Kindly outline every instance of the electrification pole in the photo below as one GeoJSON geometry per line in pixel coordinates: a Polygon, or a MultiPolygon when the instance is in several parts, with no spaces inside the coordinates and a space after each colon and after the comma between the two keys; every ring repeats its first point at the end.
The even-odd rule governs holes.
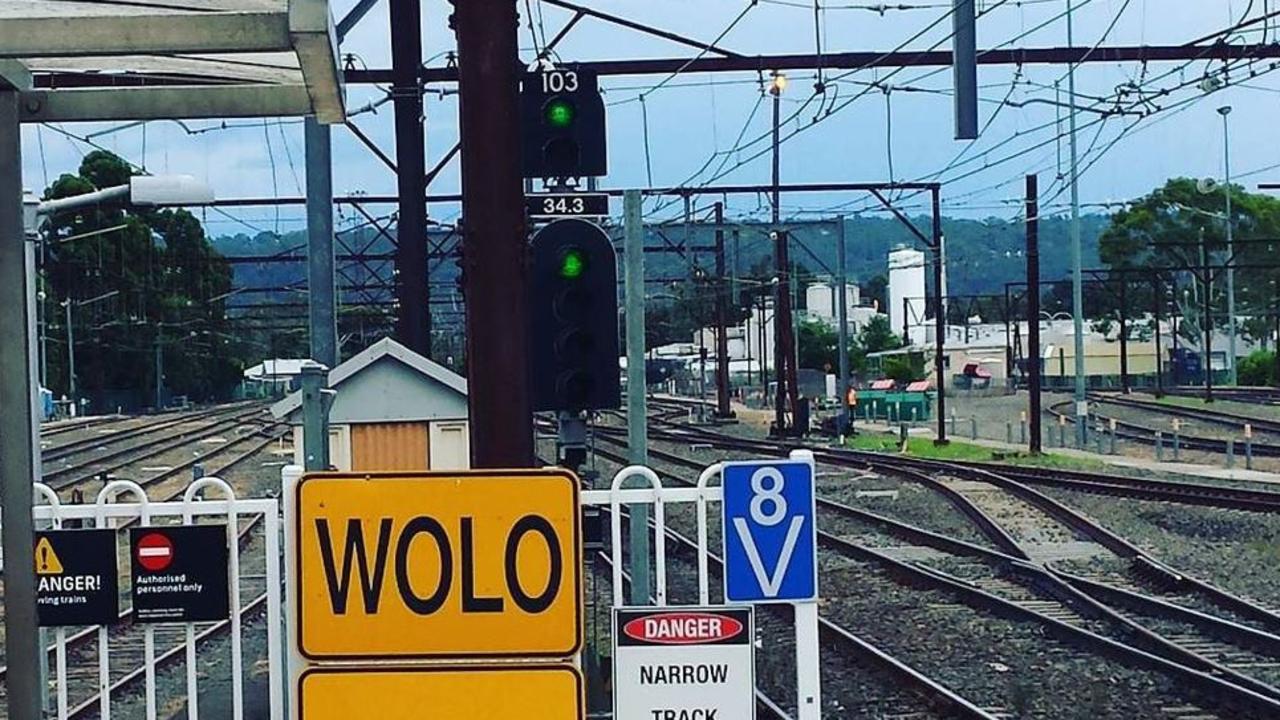
{"type": "MultiPolygon", "coordinates": [[[[624,193],[624,276],[627,370],[628,461],[636,465],[647,465],[647,384],[645,363],[644,254],[644,231],[640,191],[629,190],[624,193]]],[[[629,524],[629,534],[631,585],[631,602],[635,605],[648,605],[650,594],[650,538],[648,525],[649,505],[642,503],[631,506],[632,520],[629,524]]]]}
{"type": "MultiPolygon", "coordinates": [[[[1069,131],[1071,224],[1070,228],[1072,267],[1073,324],[1074,342],[1074,393],[1077,443],[1079,447],[1087,447],[1087,434],[1088,408],[1086,398],[1082,251],[1080,210],[1078,180],[1077,115],[1077,101],[1075,83],[1075,62],[1069,62],[1068,69],[1069,131]]],[[[1073,42],[1073,0],[1066,0],[1067,45],[1071,46],[1073,42]]]]}
{"type": "Polygon", "coordinates": [[[526,467],[534,460],[532,405],[529,386],[527,323],[511,321],[524,316],[526,304],[526,245],[520,143],[518,84],[517,12],[515,0],[467,0],[453,5],[459,57],[460,129],[463,214],[463,264],[465,277],[469,405],[473,463],[477,468],[526,467]]]}
{"type": "Polygon", "coordinates": [[[730,394],[730,371],[728,351],[727,325],[728,321],[727,296],[728,285],[725,281],[726,267],[723,202],[716,202],[714,219],[716,223],[715,238],[716,255],[715,310],[717,331],[716,338],[717,370],[717,414],[721,419],[731,417],[730,394]]]}
{"type": "Polygon", "coordinates": [[[846,246],[845,221],[843,216],[836,216],[837,232],[836,238],[837,246],[837,283],[838,363],[839,381],[837,385],[840,411],[837,421],[838,433],[843,434],[848,426],[851,409],[847,402],[848,390],[850,386],[848,359],[847,305],[846,246]]]}
{"type": "Polygon", "coordinates": [[[1229,345],[1228,362],[1229,385],[1238,385],[1237,361],[1237,329],[1234,261],[1231,177],[1229,131],[1228,116],[1231,111],[1231,106],[1224,106],[1217,109],[1223,120],[1223,136],[1225,181],[1223,186],[1225,198],[1226,263],[1227,303],[1229,345]]]}
{"type": "MultiPolygon", "coordinates": [[[[389,2],[392,64],[392,91],[396,144],[396,172],[399,198],[396,261],[396,298],[399,303],[396,334],[400,342],[413,351],[431,357],[431,319],[429,299],[425,188],[425,143],[423,135],[424,110],[419,72],[422,66],[420,0],[389,2]]],[[[457,4],[459,55],[464,54],[461,18],[478,5],[489,8],[500,17],[502,2],[471,1],[457,4]]],[[[472,69],[460,68],[460,94],[474,94],[480,88],[464,88],[461,83],[468,76],[481,75],[487,61],[475,56],[485,50],[472,46],[472,69]]],[[[476,436],[476,418],[472,413],[472,446],[483,443],[476,436]]],[[[496,18],[490,33],[497,36],[505,29],[496,18]]],[[[464,179],[467,169],[466,144],[462,149],[464,179]]],[[[516,112],[513,104],[508,117],[514,130],[516,112]]],[[[468,125],[463,121],[461,133],[464,140],[468,135],[468,125]]],[[[519,162],[517,152],[508,161],[513,164],[519,162]]],[[[514,55],[499,61],[515,63],[514,55]]],[[[515,92],[513,78],[511,92],[515,92]]]]}
{"type": "Polygon", "coordinates": [[[1039,454],[1042,448],[1041,367],[1040,330],[1040,265],[1038,244],[1039,230],[1038,179],[1036,175],[1027,175],[1026,180],[1026,252],[1028,337],[1027,364],[1029,403],[1028,416],[1030,425],[1029,450],[1032,454],[1039,454]]]}

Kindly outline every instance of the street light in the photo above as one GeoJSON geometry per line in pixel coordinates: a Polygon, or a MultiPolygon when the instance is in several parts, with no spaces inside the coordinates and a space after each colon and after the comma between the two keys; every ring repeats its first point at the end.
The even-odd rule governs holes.
{"type": "Polygon", "coordinates": [[[1230,159],[1229,132],[1228,116],[1232,110],[1231,106],[1227,105],[1217,109],[1223,120],[1223,144],[1225,181],[1223,185],[1225,200],[1225,220],[1227,251],[1227,278],[1229,346],[1228,361],[1229,383],[1234,386],[1238,384],[1237,361],[1237,340],[1235,298],[1233,235],[1230,159]]]}

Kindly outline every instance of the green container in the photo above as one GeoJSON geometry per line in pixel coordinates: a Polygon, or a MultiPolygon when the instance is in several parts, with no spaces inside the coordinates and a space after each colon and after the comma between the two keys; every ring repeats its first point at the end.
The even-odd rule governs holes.
{"type": "Polygon", "coordinates": [[[933,402],[932,392],[910,392],[895,390],[858,390],[858,402],[857,417],[864,420],[870,419],[897,422],[925,421],[929,419],[933,402]]]}

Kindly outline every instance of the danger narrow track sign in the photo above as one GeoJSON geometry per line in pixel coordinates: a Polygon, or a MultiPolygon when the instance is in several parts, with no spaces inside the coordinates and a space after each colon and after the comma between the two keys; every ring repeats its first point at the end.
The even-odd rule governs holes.
{"type": "Polygon", "coordinates": [[[754,645],[753,615],[750,608],[712,607],[614,609],[614,720],[749,720],[755,716],[754,645]]]}
{"type": "Polygon", "coordinates": [[[565,658],[578,652],[582,637],[581,545],[577,478],[565,470],[441,473],[307,474],[297,485],[295,523],[298,648],[311,661],[424,658],[565,658]]]}

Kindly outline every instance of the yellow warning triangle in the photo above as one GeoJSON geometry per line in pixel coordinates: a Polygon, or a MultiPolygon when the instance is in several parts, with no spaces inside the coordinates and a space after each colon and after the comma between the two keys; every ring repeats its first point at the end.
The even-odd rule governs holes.
{"type": "Polygon", "coordinates": [[[63,566],[56,554],[49,539],[45,537],[40,539],[35,549],[36,573],[40,575],[58,575],[64,572],[63,566]]]}

